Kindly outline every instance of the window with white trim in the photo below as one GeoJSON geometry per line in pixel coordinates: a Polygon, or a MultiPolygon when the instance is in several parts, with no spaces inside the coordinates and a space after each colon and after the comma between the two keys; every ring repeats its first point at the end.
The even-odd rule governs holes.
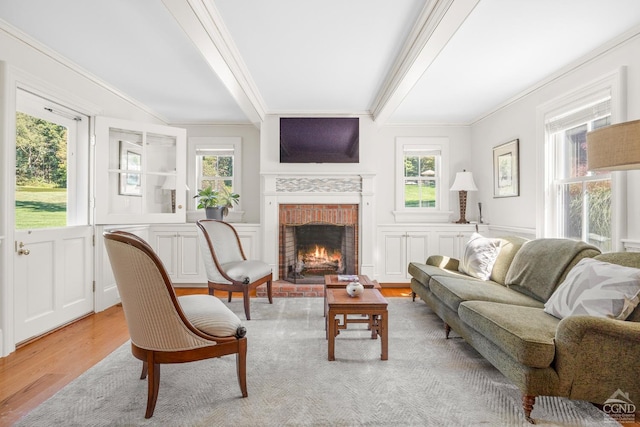
{"type": "MultiPolygon", "coordinates": [[[[191,190],[190,210],[196,210],[197,201],[193,197],[199,189],[206,188],[211,185],[213,189],[219,191],[223,189],[241,194],[241,137],[189,137],[189,169],[190,173],[187,180],[188,186],[191,190]]],[[[241,210],[242,197],[234,209],[241,210]]]]}
{"type": "Polygon", "coordinates": [[[397,221],[447,221],[449,216],[448,207],[448,152],[449,142],[447,137],[397,137],[396,142],[396,209],[394,213],[397,221]]]}
{"type": "Polygon", "coordinates": [[[580,100],[578,105],[574,103],[545,116],[545,137],[548,155],[546,164],[552,213],[548,218],[551,223],[549,228],[554,231],[555,236],[582,240],[597,246],[603,251],[610,251],[612,247],[612,182],[610,172],[593,172],[587,170],[586,132],[612,124],[611,109],[611,90],[605,90],[592,93],[580,100]]]}

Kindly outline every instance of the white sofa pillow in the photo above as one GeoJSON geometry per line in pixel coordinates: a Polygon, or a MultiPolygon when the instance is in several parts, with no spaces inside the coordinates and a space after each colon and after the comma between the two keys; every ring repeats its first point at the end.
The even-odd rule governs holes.
{"type": "Polygon", "coordinates": [[[499,253],[501,243],[501,239],[496,239],[486,238],[477,233],[473,233],[469,241],[465,246],[463,256],[460,261],[458,270],[470,276],[478,278],[482,280],[489,280],[493,266],[499,253]]]}
{"type": "Polygon", "coordinates": [[[545,304],[544,311],[560,319],[572,315],[586,315],[611,318],[621,320],[626,319],[640,302],[640,269],[622,266],[589,258],[585,258],[580,261],[567,275],[564,281],[556,290],[545,304]]]}

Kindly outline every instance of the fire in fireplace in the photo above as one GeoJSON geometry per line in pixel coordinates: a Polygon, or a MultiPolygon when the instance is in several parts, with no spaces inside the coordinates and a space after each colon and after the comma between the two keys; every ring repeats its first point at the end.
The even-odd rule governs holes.
{"type": "Polygon", "coordinates": [[[286,271],[285,279],[297,283],[322,283],[325,274],[356,274],[355,248],[355,226],[324,224],[303,224],[305,225],[284,226],[285,246],[286,271]]]}

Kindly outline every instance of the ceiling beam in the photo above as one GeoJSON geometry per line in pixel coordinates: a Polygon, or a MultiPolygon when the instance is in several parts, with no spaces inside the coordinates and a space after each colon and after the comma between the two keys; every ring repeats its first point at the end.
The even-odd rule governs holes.
{"type": "Polygon", "coordinates": [[[266,113],[265,104],[238,52],[232,39],[212,1],[208,0],[161,0],[191,40],[235,100],[241,109],[252,123],[258,124],[264,120],[266,113]]]}
{"type": "Polygon", "coordinates": [[[433,0],[426,3],[405,45],[380,91],[373,105],[372,112],[373,119],[379,123],[385,123],[412,89],[476,6],[480,0],[433,0]]]}

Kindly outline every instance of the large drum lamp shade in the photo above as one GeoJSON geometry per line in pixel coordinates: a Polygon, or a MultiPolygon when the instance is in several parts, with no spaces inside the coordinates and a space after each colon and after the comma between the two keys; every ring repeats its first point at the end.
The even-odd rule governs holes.
{"type": "Polygon", "coordinates": [[[623,170],[640,169],[640,120],[637,120],[604,127],[593,131],[587,134],[587,165],[589,170],[607,170],[612,171],[623,170]]]}

